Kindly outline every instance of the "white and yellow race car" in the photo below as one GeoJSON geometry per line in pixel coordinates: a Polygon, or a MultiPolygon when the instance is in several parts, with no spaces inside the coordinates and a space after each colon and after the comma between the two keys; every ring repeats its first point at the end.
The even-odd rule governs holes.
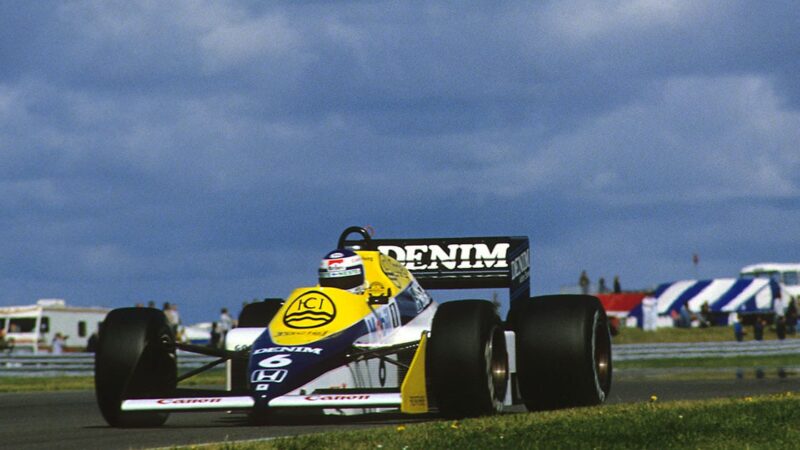
{"type": "Polygon", "coordinates": [[[350,227],[341,234],[336,250],[326,256],[320,269],[320,285],[295,289],[285,300],[278,299],[248,304],[241,313],[238,327],[228,333],[222,349],[178,343],[161,310],[146,308],[120,308],[109,313],[102,326],[95,363],[96,398],[103,417],[112,427],[161,426],[171,412],[222,410],[246,412],[259,423],[281,410],[306,408],[334,414],[364,413],[391,410],[412,414],[435,412],[451,418],[499,413],[505,406],[524,403],[530,411],[602,403],[611,387],[611,343],[606,314],[597,298],[578,294],[530,297],[530,251],[527,237],[501,237],[375,240],[363,228],[350,227]],[[503,322],[494,303],[483,300],[461,300],[436,304],[427,290],[508,287],[511,305],[507,319],[503,322]],[[227,362],[227,389],[213,390],[177,388],[178,382],[227,362]],[[218,357],[215,361],[184,374],[177,374],[177,349],[218,357]]]}

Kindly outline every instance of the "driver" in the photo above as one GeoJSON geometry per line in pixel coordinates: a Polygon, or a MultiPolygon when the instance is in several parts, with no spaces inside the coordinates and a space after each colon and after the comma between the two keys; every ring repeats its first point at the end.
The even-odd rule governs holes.
{"type": "Polygon", "coordinates": [[[319,270],[319,284],[323,287],[333,287],[343,289],[355,294],[362,294],[366,287],[365,272],[362,258],[350,249],[336,249],[327,254],[322,260],[319,270]]]}

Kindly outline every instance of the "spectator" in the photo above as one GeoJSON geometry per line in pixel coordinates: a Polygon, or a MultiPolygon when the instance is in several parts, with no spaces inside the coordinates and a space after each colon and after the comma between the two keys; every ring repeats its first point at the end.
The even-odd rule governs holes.
{"type": "Polygon", "coordinates": [[[657,299],[651,295],[647,295],[642,301],[642,311],[643,325],[642,327],[644,331],[655,331],[657,327],[658,316],[657,303],[657,299]]]}
{"type": "Polygon", "coordinates": [[[680,328],[690,328],[693,320],[692,314],[689,305],[689,301],[685,300],[683,304],[680,308],[677,315],[677,321],[676,326],[680,328]]]}
{"type": "Polygon", "coordinates": [[[793,335],[797,332],[798,318],[797,304],[795,299],[791,298],[788,305],[786,313],[786,320],[787,332],[789,335],[793,335]]]}
{"type": "Polygon", "coordinates": [[[581,273],[579,280],[579,284],[581,289],[582,294],[586,295],[589,291],[590,280],[585,270],[584,269],[581,273]]]}
{"type": "Polygon", "coordinates": [[[163,307],[163,311],[172,330],[176,337],[178,333],[178,327],[180,322],[178,313],[175,305],[171,304],[168,302],[164,302],[163,307]]]}
{"type": "Polygon", "coordinates": [[[779,290],[777,294],[773,301],[773,310],[777,319],[785,315],[785,309],[783,300],[779,290]]]}
{"type": "Polygon", "coordinates": [[[742,317],[739,313],[736,320],[733,325],[734,336],[737,341],[742,342],[746,333],[742,321],[742,317]]]}
{"type": "Polygon", "coordinates": [[[9,351],[13,348],[12,343],[12,342],[9,338],[8,340],[5,329],[0,328],[0,351],[6,351],[11,352],[9,351]]]}
{"type": "Polygon", "coordinates": [[[712,326],[712,317],[709,303],[706,300],[701,307],[700,316],[700,328],[704,328],[712,326]]]}
{"type": "Polygon", "coordinates": [[[177,327],[181,325],[180,314],[179,316],[178,306],[176,303],[172,303],[171,307],[174,323],[177,327]]]}
{"type": "Polygon", "coordinates": [[[216,348],[220,347],[221,343],[220,335],[220,328],[217,322],[212,322],[211,326],[210,333],[209,347],[216,348]]]}
{"type": "Polygon", "coordinates": [[[618,275],[615,275],[613,282],[613,289],[614,293],[621,293],[621,286],[620,282],[619,277],[618,275]]]}
{"type": "Polygon", "coordinates": [[[764,322],[762,318],[757,315],[753,325],[753,332],[755,340],[759,341],[763,340],[763,336],[764,322]]]}
{"type": "Polygon", "coordinates": [[[618,317],[614,316],[609,316],[608,318],[609,330],[611,337],[616,336],[619,334],[620,328],[620,320],[618,317]]]}
{"type": "Polygon", "coordinates": [[[220,317],[218,325],[219,329],[219,334],[220,342],[219,340],[220,345],[224,344],[224,341],[228,331],[229,331],[234,327],[234,323],[233,319],[230,315],[227,308],[222,308],[220,313],[220,317]]]}
{"type": "Polygon", "coordinates": [[[600,276],[598,284],[598,293],[603,294],[607,293],[608,289],[605,282],[605,278],[600,276]]]}
{"type": "Polygon", "coordinates": [[[68,337],[63,335],[58,331],[53,338],[51,344],[51,352],[55,355],[59,355],[63,354],[65,344],[68,337]]]}
{"type": "Polygon", "coordinates": [[[99,335],[98,337],[98,331],[94,331],[90,336],[87,341],[87,342],[86,352],[92,353],[96,352],[99,335]]]}
{"type": "Polygon", "coordinates": [[[785,340],[787,332],[786,319],[783,315],[776,318],[776,333],[779,340],[785,340]]]}

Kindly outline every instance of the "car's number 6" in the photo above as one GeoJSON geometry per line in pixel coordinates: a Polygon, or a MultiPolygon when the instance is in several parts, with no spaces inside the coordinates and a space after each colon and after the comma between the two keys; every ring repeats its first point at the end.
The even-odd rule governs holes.
{"type": "Polygon", "coordinates": [[[257,364],[261,367],[266,368],[277,368],[286,366],[291,365],[292,361],[287,354],[278,354],[262,360],[257,364]]]}

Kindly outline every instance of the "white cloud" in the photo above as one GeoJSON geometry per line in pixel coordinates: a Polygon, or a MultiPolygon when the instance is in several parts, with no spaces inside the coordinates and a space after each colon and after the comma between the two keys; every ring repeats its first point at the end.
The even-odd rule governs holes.
{"type": "Polygon", "coordinates": [[[233,66],[239,66],[247,64],[261,64],[267,59],[288,56],[296,56],[303,51],[301,34],[291,22],[279,14],[252,19],[244,17],[238,20],[229,19],[217,24],[200,38],[200,45],[204,52],[205,66],[209,71],[231,70],[233,66]]]}
{"type": "Polygon", "coordinates": [[[703,20],[702,16],[712,8],[709,2],[696,0],[647,0],[598,2],[579,0],[555,2],[546,13],[546,22],[550,23],[558,35],[570,41],[585,42],[610,35],[626,34],[632,31],[649,32],[661,27],[673,28],[671,27],[683,28],[703,20]]]}

